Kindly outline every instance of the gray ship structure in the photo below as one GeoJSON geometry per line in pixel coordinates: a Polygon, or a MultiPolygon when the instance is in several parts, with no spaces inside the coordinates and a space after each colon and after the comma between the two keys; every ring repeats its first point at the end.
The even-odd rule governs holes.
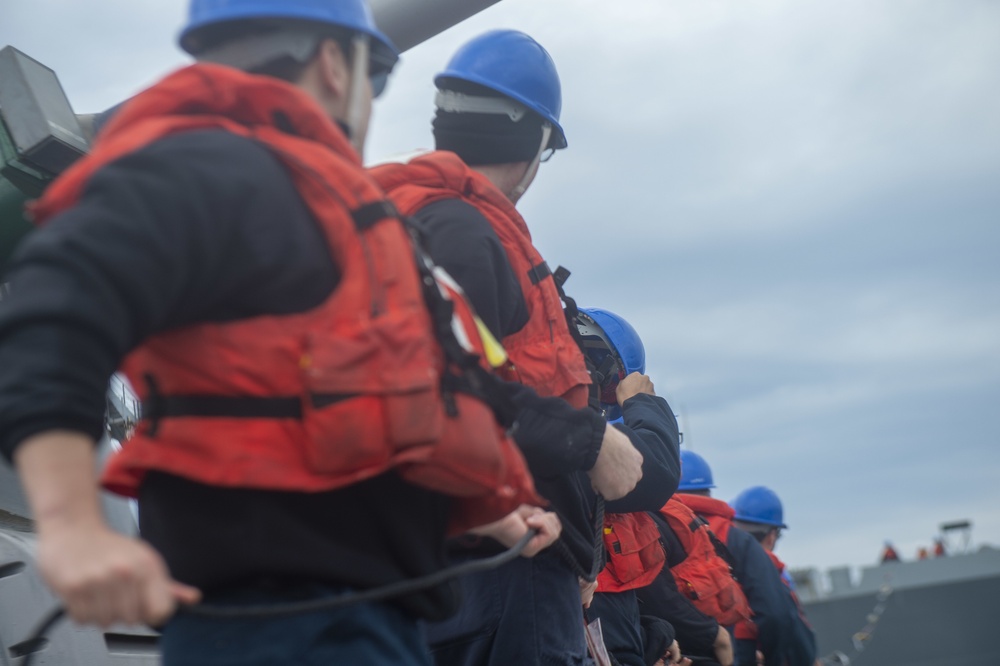
{"type": "Polygon", "coordinates": [[[1000,615],[1000,549],[989,545],[971,546],[971,524],[967,520],[942,525],[942,540],[949,545],[944,556],[886,562],[862,568],[859,579],[855,581],[848,566],[827,571],[828,585],[823,585],[823,576],[814,569],[792,571],[798,594],[817,636],[818,650],[825,665],[882,666],[1000,666],[1000,642],[993,633],[1000,615]]]}

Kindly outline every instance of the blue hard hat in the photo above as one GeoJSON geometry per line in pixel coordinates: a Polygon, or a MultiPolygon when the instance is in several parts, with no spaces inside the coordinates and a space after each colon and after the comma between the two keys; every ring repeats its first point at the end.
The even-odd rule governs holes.
{"type": "Polygon", "coordinates": [[[189,8],[189,18],[179,37],[179,44],[188,54],[197,55],[211,45],[206,42],[205,35],[226,24],[249,20],[282,20],[314,23],[366,34],[371,38],[371,51],[374,61],[391,68],[398,59],[398,51],[388,38],[377,28],[367,0],[191,0],[189,8]]]}
{"type": "Polygon", "coordinates": [[[783,509],[781,501],[774,491],[764,486],[756,486],[747,489],[740,493],[730,504],[735,512],[735,519],[747,522],[769,525],[781,528],[787,528],[783,521],[783,509]]]}
{"type": "Polygon", "coordinates": [[[599,330],[594,331],[581,329],[581,334],[585,337],[596,334],[604,339],[607,344],[620,358],[624,365],[624,370],[627,375],[636,372],[645,373],[645,353],[642,341],[635,329],[621,316],[607,310],[598,308],[579,308],[579,312],[598,326],[599,330]]]}
{"type": "Polygon", "coordinates": [[[521,31],[502,29],[487,32],[464,44],[453,56],[444,70],[435,77],[437,88],[446,88],[446,79],[455,79],[478,84],[523,104],[554,126],[551,148],[560,149],[567,147],[565,133],[559,122],[561,107],[561,84],[554,62],[546,50],[531,37],[521,31]]]}
{"type": "Polygon", "coordinates": [[[609,421],[621,417],[621,411],[617,403],[615,392],[619,381],[633,372],[645,373],[645,355],[643,343],[634,328],[622,317],[607,310],[596,308],[580,308],[577,320],[577,328],[583,340],[583,350],[596,373],[594,380],[600,385],[602,406],[609,421]]]}
{"type": "Polygon", "coordinates": [[[681,477],[678,487],[679,491],[699,490],[710,489],[715,487],[711,468],[705,459],[696,453],[687,449],[680,451],[681,469],[681,477]]]}

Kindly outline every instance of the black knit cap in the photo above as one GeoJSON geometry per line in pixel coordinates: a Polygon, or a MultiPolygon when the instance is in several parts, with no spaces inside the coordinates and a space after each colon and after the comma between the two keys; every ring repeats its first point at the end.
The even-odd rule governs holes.
{"type": "MultiPolygon", "coordinates": [[[[538,152],[542,137],[542,128],[545,121],[540,115],[530,110],[517,123],[504,114],[446,112],[438,109],[432,124],[437,149],[454,152],[468,165],[475,166],[532,161],[538,152]]],[[[458,79],[444,79],[441,89],[474,96],[487,97],[504,97],[498,93],[483,86],[458,79]]]]}

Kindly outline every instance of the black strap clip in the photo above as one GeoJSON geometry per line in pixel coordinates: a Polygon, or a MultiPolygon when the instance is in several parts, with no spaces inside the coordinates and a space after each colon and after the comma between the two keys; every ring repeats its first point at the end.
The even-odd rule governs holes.
{"type": "Polygon", "coordinates": [[[553,276],[554,281],[557,287],[560,291],[560,295],[562,295],[562,289],[571,274],[569,270],[562,266],[558,266],[556,270],[554,271],[553,276]]]}

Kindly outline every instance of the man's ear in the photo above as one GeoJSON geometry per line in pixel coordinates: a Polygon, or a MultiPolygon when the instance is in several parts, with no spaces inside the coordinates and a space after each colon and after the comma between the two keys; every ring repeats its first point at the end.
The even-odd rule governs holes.
{"type": "Polygon", "coordinates": [[[324,39],[320,46],[317,57],[318,61],[318,71],[320,82],[326,92],[336,99],[345,99],[348,93],[350,78],[348,60],[339,43],[332,39],[324,39]]]}

